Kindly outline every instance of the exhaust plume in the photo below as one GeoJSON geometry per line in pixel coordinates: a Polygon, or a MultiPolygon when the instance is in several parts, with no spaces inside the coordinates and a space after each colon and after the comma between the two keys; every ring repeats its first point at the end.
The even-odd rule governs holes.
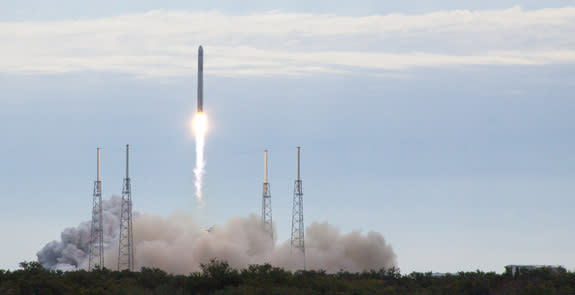
{"type": "MultiPolygon", "coordinates": [[[[263,231],[260,218],[256,215],[230,218],[224,225],[217,225],[207,233],[187,215],[174,215],[167,217],[145,214],[139,214],[134,217],[134,237],[136,269],[143,267],[156,267],[175,274],[186,274],[200,270],[200,264],[209,262],[213,258],[227,261],[233,268],[244,268],[252,264],[270,263],[288,270],[297,270],[303,268],[291,254],[289,240],[275,246],[269,240],[269,236],[263,231]]],[[[306,260],[308,269],[323,269],[331,273],[343,270],[352,272],[393,267],[397,265],[396,256],[393,250],[380,233],[371,231],[366,234],[356,231],[342,234],[338,228],[325,222],[321,223],[314,222],[306,229],[306,260]]],[[[48,243],[38,254],[38,260],[45,268],[68,270],[87,267],[89,232],[89,222],[83,222],[78,227],[65,229],[62,234],[61,240],[48,243]]],[[[120,199],[116,197],[104,201],[105,255],[105,266],[110,269],[116,269],[117,263],[118,228],[120,199]]]]}
{"type": "Polygon", "coordinates": [[[202,194],[203,176],[205,173],[205,166],[204,151],[205,137],[207,126],[207,118],[203,112],[197,112],[193,120],[193,127],[195,136],[196,146],[196,165],[194,169],[195,180],[194,182],[196,189],[196,196],[201,205],[203,202],[202,194]]]}

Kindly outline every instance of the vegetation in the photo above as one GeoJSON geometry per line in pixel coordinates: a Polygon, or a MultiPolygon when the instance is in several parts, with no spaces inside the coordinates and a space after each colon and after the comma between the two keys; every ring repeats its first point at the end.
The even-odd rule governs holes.
{"type": "Polygon", "coordinates": [[[201,266],[201,272],[184,275],[171,275],[159,269],[143,268],[138,272],[123,271],[119,272],[102,269],[89,272],[83,270],[67,272],[46,270],[38,262],[24,262],[20,264],[21,269],[14,271],[0,271],[0,294],[30,294],[39,295],[62,294],[169,294],[173,295],[186,294],[341,294],[403,294],[426,295],[446,294],[461,295],[480,295],[484,294],[519,295],[575,294],[575,273],[568,272],[563,269],[540,269],[524,272],[514,277],[509,273],[462,272],[440,276],[435,276],[430,273],[413,273],[403,276],[397,268],[392,269],[357,273],[341,272],[334,274],[328,274],[324,271],[299,271],[294,273],[269,265],[251,265],[247,269],[239,270],[232,269],[226,262],[213,260],[209,263],[201,266]]]}

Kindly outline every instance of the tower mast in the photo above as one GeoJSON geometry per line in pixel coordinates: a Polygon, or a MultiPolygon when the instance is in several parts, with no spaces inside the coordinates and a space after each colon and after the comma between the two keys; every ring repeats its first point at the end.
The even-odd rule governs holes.
{"type": "Polygon", "coordinates": [[[129,175],[129,146],[127,143],[126,148],[126,175],[124,179],[122,191],[121,212],[120,225],[119,240],[118,271],[126,269],[132,271],[134,270],[134,255],[133,240],[132,217],[131,183],[129,175]]]}
{"type": "Polygon", "coordinates": [[[91,232],[89,250],[89,270],[91,270],[104,267],[103,244],[103,230],[102,207],[101,187],[100,168],[100,155],[101,149],[97,147],[97,179],[94,184],[93,197],[92,219],[91,224],[91,232]]]}
{"type": "Polygon", "coordinates": [[[273,244],[273,230],[272,217],[271,198],[270,187],[268,181],[268,163],[267,158],[268,152],[266,149],[264,152],[264,181],[263,185],[262,206],[262,219],[263,229],[270,237],[273,244]]]}
{"type": "Polygon", "coordinates": [[[294,183],[294,191],[293,202],[292,219],[291,242],[291,248],[292,254],[297,253],[297,255],[302,255],[303,261],[303,269],[306,270],[305,247],[304,231],[303,204],[303,199],[302,182],[300,176],[300,147],[297,147],[297,178],[294,183]]]}

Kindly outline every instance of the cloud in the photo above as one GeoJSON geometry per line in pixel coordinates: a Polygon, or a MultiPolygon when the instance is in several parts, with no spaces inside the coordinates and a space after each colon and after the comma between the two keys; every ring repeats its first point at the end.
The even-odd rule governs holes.
{"type": "Polygon", "coordinates": [[[441,11],[418,15],[391,14],[354,17],[331,15],[272,12],[248,15],[228,15],[217,12],[154,11],[144,13],[96,19],[54,21],[50,22],[0,22],[0,73],[53,73],[90,71],[125,73],[148,77],[181,76],[192,75],[196,70],[197,45],[203,44],[206,49],[206,70],[208,74],[224,76],[253,75],[287,75],[332,74],[399,71],[420,67],[443,67],[489,65],[530,65],[575,64],[575,7],[568,7],[527,11],[515,7],[510,9],[478,11],[459,10],[441,11]]]}

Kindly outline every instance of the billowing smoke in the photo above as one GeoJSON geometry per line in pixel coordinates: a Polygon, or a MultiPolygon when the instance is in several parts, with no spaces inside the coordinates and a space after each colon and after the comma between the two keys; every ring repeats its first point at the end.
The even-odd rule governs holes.
{"type": "MultiPolygon", "coordinates": [[[[187,215],[175,215],[167,217],[143,214],[134,217],[134,237],[136,270],[143,266],[159,268],[171,273],[186,274],[199,270],[200,263],[205,263],[214,258],[225,260],[234,268],[244,268],[251,264],[269,263],[291,270],[303,269],[302,260],[294,257],[297,253],[291,253],[288,240],[274,247],[267,234],[262,231],[261,219],[254,215],[230,218],[225,224],[216,226],[207,233],[187,215]]],[[[381,234],[373,231],[363,234],[359,231],[343,234],[333,225],[313,222],[306,230],[306,269],[323,269],[329,272],[344,270],[352,272],[374,269],[388,268],[396,266],[396,256],[392,248],[385,240],[381,234]]],[[[61,240],[48,243],[38,254],[38,261],[47,268],[62,269],[86,268],[88,254],[89,230],[89,222],[84,222],[76,228],[67,228],[62,234],[61,240]]],[[[110,210],[112,206],[120,207],[120,198],[114,197],[103,202],[106,214],[104,221],[106,234],[104,239],[107,246],[105,253],[105,266],[115,270],[117,261],[117,239],[119,224],[119,209],[110,210]]]]}
{"type": "MultiPolygon", "coordinates": [[[[38,260],[45,268],[67,270],[74,269],[81,266],[87,259],[89,252],[89,248],[91,225],[91,221],[86,221],[75,227],[66,228],[62,233],[60,241],[53,241],[44,246],[37,254],[38,260]]],[[[112,244],[117,243],[121,205],[121,196],[115,195],[109,199],[102,202],[102,212],[104,231],[104,247],[109,249],[112,244]]]]}

